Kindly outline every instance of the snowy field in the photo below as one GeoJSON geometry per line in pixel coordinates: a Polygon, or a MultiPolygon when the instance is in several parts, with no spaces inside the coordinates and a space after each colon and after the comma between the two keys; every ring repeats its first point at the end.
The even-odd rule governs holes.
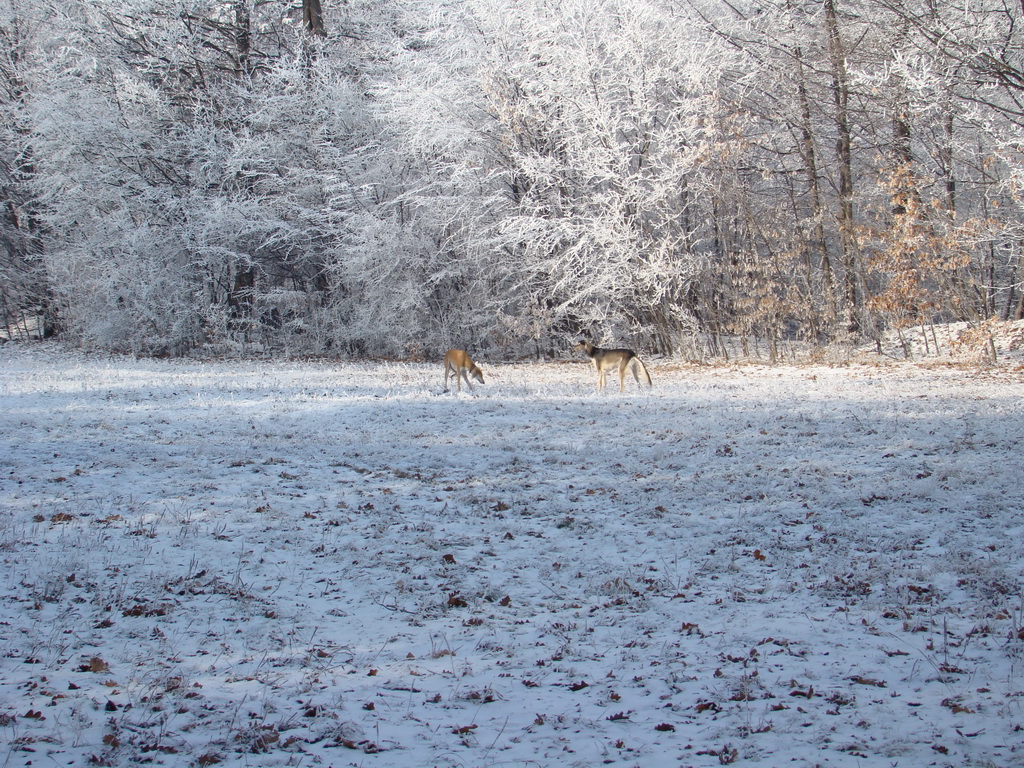
{"type": "Polygon", "coordinates": [[[5,345],[0,357],[0,766],[387,766],[452,768],[598,766],[1024,766],[1024,368],[1007,360],[990,369],[916,365],[694,367],[653,361],[654,391],[596,394],[590,363],[499,364],[479,359],[488,381],[472,395],[442,394],[440,364],[206,363],[87,357],[51,345],[5,345]]]}

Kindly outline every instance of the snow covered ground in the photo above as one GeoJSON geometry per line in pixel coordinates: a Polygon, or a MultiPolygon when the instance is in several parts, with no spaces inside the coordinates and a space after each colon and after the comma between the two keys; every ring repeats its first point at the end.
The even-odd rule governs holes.
{"type": "Polygon", "coordinates": [[[1010,360],[986,369],[909,365],[691,367],[652,361],[653,391],[596,394],[589,363],[500,364],[479,359],[488,381],[472,395],[441,394],[440,364],[208,363],[87,357],[48,344],[0,346],[0,765],[335,766],[815,766],[1024,766],[1024,368],[1010,360]]]}

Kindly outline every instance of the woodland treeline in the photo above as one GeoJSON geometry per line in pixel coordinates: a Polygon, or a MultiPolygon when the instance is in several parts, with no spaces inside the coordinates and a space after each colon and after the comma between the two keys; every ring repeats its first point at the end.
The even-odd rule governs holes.
{"type": "Polygon", "coordinates": [[[87,348],[171,355],[200,351],[428,357],[451,345],[515,355],[558,353],[580,335],[680,356],[721,354],[725,337],[774,353],[785,342],[825,346],[869,342],[889,330],[956,320],[976,324],[1023,317],[1024,6],[1017,0],[240,0],[0,0],[0,310],[6,325],[42,314],[47,329],[87,348]]]}

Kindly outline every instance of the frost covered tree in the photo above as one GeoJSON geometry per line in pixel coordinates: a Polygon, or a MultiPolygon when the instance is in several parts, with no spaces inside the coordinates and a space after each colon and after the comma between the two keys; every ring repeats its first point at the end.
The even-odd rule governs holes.
{"type": "Polygon", "coordinates": [[[244,0],[169,2],[161,0],[67,4],[46,77],[34,99],[40,166],[38,197],[49,236],[47,260],[69,327],[86,343],[150,352],[180,352],[206,342],[283,345],[296,349],[324,349],[335,343],[350,344],[344,329],[347,288],[332,281],[344,246],[352,237],[352,219],[363,213],[360,151],[369,135],[360,82],[359,35],[322,40],[324,23],[319,13],[293,19],[274,4],[244,0]]]}
{"type": "Polygon", "coordinates": [[[30,184],[35,172],[34,150],[31,138],[31,125],[26,113],[32,57],[36,52],[35,35],[40,19],[25,13],[21,3],[5,0],[0,5],[0,326],[20,335],[44,333],[45,329],[39,325],[40,320],[49,323],[53,319],[49,314],[47,285],[41,262],[37,226],[32,207],[30,184]]]}
{"type": "MultiPolygon", "coordinates": [[[[742,242],[724,251],[737,253],[717,290],[722,294],[723,325],[735,334],[785,338],[794,335],[817,340],[870,337],[893,325],[939,319],[974,319],[1008,311],[991,298],[992,290],[1010,299],[1019,262],[1012,236],[996,236],[997,230],[1013,231],[1017,217],[998,213],[1009,209],[1009,180],[1019,165],[1009,142],[996,137],[1012,119],[1000,111],[1014,100],[994,84],[966,87],[965,66],[940,52],[919,29],[924,22],[893,3],[862,0],[797,1],[742,3],[692,0],[707,29],[741,53],[741,63],[725,72],[733,123],[742,139],[734,167],[748,169],[720,209],[738,211],[732,227],[718,214],[725,239],[741,232],[742,242]]],[[[959,50],[983,51],[990,44],[1003,50],[1017,9],[988,12],[1009,25],[1001,33],[978,23],[973,40],[959,50]]],[[[961,17],[968,10],[953,3],[929,3],[916,8],[921,15],[961,17]]]]}
{"type": "Polygon", "coordinates": [[[716,128],[714,49],[689,37],[687,22],[663,2],[475,1],[451,5],[425,22],[418,44],[403,53],[398,76],[385,94],[397,146],[424,181],[401,196],[411,221],[443,246],[442,264],[432,273],[468,292],[466,304],[486,313],[493,336],[511,335],[531,340],[540,349],[563,346],[566,337],[583,333],[637,336],[667,352],[692,328],[695,314],[688,297],[705,261],[710,236],[697,202],[711,181],[703,164],[716,128]]]}
{"type": "Polygon", "coordinates": [[[851,343],[909,323],[1020,316],[1022,190],[1020,8],[941,0],[729,0],[390,0],[384,3],[242,0],[3,0],[0,30],[9,42],[0,61],[0,178],[6,297],[19,306],[52,305],[70,337],[86,345],[148,353],[179,353],[195,349],[432,357],[448,346],[491,347],[510,354],[559,354],[579,335],[626,341],[664,353],[725,354],[732,339],[776,357],[789,340],[851,343]]]}
{"type": "Polygon", "coordinates": [[[905,30],[905,46],[897,62],[915,107],[932,117],[931,154],[944,188],[932,195],[956,222],[955,243],[965,254],[965,262],[956,269],[945,269],[944,291],[954,297],[958,315],[973,321],[989,317],[1024,318],[1024,258],[1021,247],[1023,157],[1018,136],[1024,121],[1024,6],[1018,3],[976,3],[954,0],[934,4],[917,0],[877,0],[877,5],[905,30]]]}

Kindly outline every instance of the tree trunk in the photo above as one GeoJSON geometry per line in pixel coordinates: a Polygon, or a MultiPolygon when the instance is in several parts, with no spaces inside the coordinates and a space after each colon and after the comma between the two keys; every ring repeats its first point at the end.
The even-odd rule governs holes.
{"type": "Polygon", "coordinates": [[[810,292],[814,293],[818,281],[814,280],[811,249],[817,249],[822,277],[820,289],[824,296],[827,316],[826,321],[829,326],[833,325],[837,318],[835,295],[835,281],[824,228],[824,212],[822,203],[810,103],[805,82],[802,51],[799,47],[794,52],[798,69],[798,96],[801,113],[800,135],[801,139],[801,151],[811,199],[811,210],[813,221],[813,233],[807,246],[808,252],[806,269],[810,292]]]}
{"type": "Polygon", "coordinates": [[[855,334],[861,331],[860,320],[859,261],[857,257],[854,228],[853,201],[852,143],[849,119],[849,86],[846,65],[846,54],[840,34],[838,18],[834,0],[825,0],[824,4],[827,37],[831,71],[833,100],[836,112],[834,116],[837,132],[836,150],[839,178],[839,221],[841,256],[844,268],[843,283],[844,312],[846,316],[847,330],[855,334]]]}
{"type": "Polygon", "coordinates": [[[303,0],[302,8],[303,12],[303,23],[307,31],[312,34],[318,36],[325,36],[325,32],[322,15],[322,9],[320,0],[303,0]]]}
{"type": "Polygon", "coordinates": [[[247,0],[236,0],[235,9],[235,23],[236,29],[235,36],[236,52],[238,64],[236,69],[240,75],[248,76],[252,75],[251,52],[251,15],[247,0]]]}

